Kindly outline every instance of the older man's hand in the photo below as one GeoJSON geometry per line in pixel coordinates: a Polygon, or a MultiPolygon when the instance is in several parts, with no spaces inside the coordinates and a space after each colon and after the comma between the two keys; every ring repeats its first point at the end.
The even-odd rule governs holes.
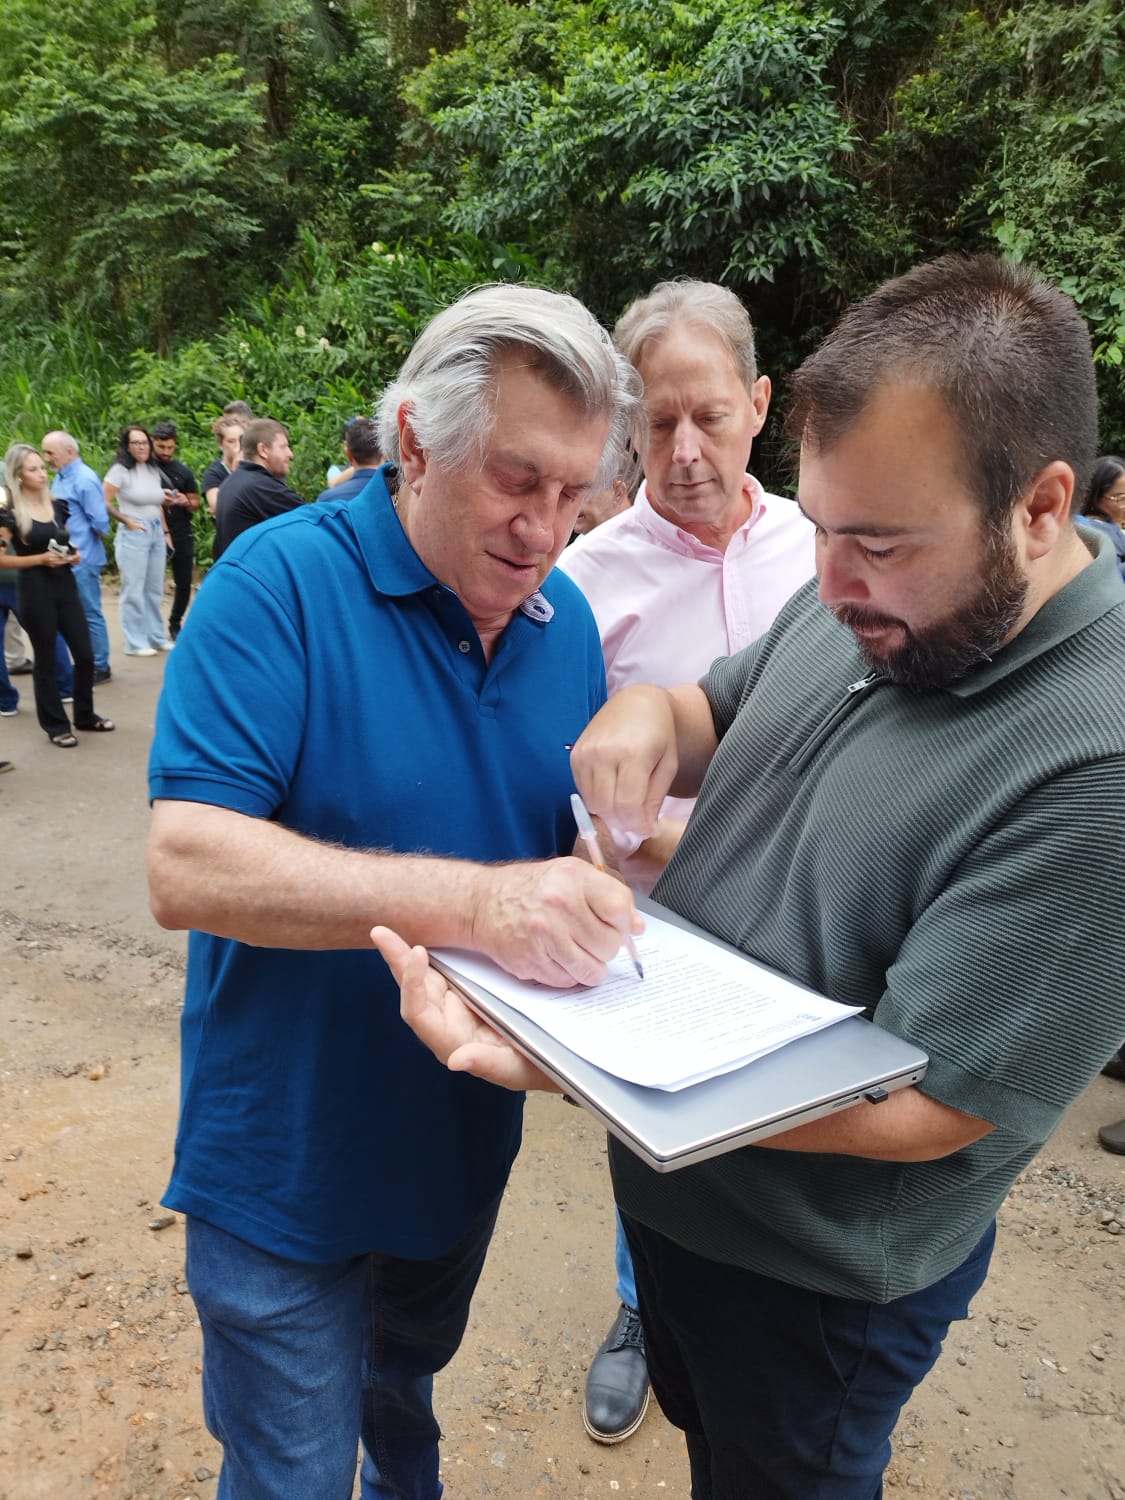
{"type": "Polygon", "coordinates": [[[472,892],[471,948],[487,955],[515,977],[558,988],[596,984],[606,977],[606,964],[620,950],[627,935],[643,931],[643,920],[636,911],[631,892],[620,880],[580,859],[568,857],[543,862],[481,867],[475,871],[472,892]]]}
{"type": "Polygon", "coordinates": [[[387,963],[400,988],[402,1017],[415,1033],[451,1071],[465,1071],[497,1085],[514,1090],[559,1091],[558,1086],[472,1011],[464,1000],[429,963],[425,948],[408,946],[399,935],[385,927],[376,926],[371,933],[372,941],[387,963]]]}

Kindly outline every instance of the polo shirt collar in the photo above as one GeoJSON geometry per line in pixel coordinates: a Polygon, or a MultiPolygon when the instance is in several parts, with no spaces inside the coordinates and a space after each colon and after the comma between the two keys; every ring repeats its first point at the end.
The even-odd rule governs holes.
{"type": "Polygon", "coordinates": [[[391,597],[405,597],[433,587],[438,581],[421,560],[407,538],[395,509],[388,484],[394,466],[385,463],[376,472],[365,488],[348,505],[348,515],[353,519],[355,535],[371,582],[378,592],[391,597]]]}
{"type": "MultiPolygon", "coordinates": [[[[377,591],[391,597],[406,597],[437,586],[454,597],[458,597],[426,567],[407,538],[394,505],[387,481],[392,465],[386,464],[374,472],[372,480],[348,506],[349,515],[356,519],[355,531],[368,575],[377,591]]],[[[522,616],[539,625],[548,625],[554,615],[554,606],[541,591],[536,591],[521,603],[514,616],[522,616]]]]}
{"type": "Polygon", "coordinates": [[[1115,551],[1108,537],[1092,534],[1082,539],[1094,556],[1094,561],[1048,600],[1017,635],[994,658],[948,686],[947,691],[965,699],[986,689],[1091,624],[1108,611],[1125,603],[1125,587],[1117,571],[1115,551]]]}

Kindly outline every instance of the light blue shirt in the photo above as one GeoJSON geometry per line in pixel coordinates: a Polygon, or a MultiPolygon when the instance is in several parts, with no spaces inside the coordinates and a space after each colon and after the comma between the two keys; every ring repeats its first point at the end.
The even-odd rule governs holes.
{"type": "Polygon", "coordinates": [[[99,566],[106,562],[106,554],[101,538],[109,533],[110,522],[101,481],[94,470],[77,456],[57,472],[51,491],[54,499],[65,503],[68,512],[66,526],[72,543],[80,553],[84,564],[99,566]]]}

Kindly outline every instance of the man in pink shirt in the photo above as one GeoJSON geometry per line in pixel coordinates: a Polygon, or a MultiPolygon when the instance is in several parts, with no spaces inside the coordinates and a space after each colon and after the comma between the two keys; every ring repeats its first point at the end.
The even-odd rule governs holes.
{"type": "MultiPolygon", "coordinates": [[[[702,677],[715,658],[735,653],[765,632],[788,597],[815,572],[814,532],[793,501],[768,494],[746,469],[753,441],[765,422],[771,394],[770,378],[758,374],[751,320],[735,293],[716,284],[687,280],[661,283],[627,309],[614,328],[614,342],[642,375],[648,428],[641,455],[645,479],[632,507],[572,542],[556,564],[582,588],[596,616],[611,694],[637,682],[670,687],[702,677]]],[[[583,1417],[589,1435],[604,1444],[622,1441],[638,1429],[648,1405],[649,1384],[629,1251],[618,1222],[616,1265],[620,1310],[587,1375],[583,1417]]],[[[691,800],[666,800],[658,835],[639,846],[621,847],[621,869],[631,884],[647,892],[672,853],[692,805],[691,800]]]]}

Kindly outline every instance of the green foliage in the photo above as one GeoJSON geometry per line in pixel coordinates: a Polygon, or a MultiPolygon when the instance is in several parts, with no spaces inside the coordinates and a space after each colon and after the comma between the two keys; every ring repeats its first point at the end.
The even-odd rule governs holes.
{"type": "Polygon", "coordinates": [[[412,0],[406,5],[400,0],[371,0],[371,12],[378,27],[387,40],[391,55],[399,65],[409,69],[422,66],[433,52],[444,53],[457,45],[463,37],[464,25],[459,0],[412,0]]]}
{"type": "Polygon", "coordinates": [[[158,54],[153,19],[130,0],[64,0],[47,10],[30,0],[9,0],[0,15],[0,198],[4,205],[7,318],[35,309],[49,318],[67,314],[90,317],[132,337],[150,329],[158,343],[167,338],[184,303],[199,317],[216,315],[221,304],[215,271],[244,252],[260,229],[258,206],[268,187],[256,147],[260,132],[255,97],[232,58],[220,55],[168,72],[158,54]]]}
{"type": "Polygon", "coordinates": [[[398,77],[390,66],[387,45],[367,22],[349,22],[345,46],[332,57],[308,45],[295,49],[290,61],[293,110],[283,156],[290,183],[287,204],[290,215],[300,224],[332,225],[346,244],[352,247],[375,228],[370,203],[360,192],[361,186],[380,172],[393,157],[402,112],[397,93],[398,77]]]}
{"type": "MultiPolygon", "coordinates": [[[[347,415],[370,408],[424,320],[469,285],[523,277],[576,291],[607,321],[658,277],[690,274],[728,282],[748,301],[774,387],[834,321],[842,305],[906,266],[947,250],[991,250],[1034,261],[1073,295],[1091,325],[1102,388],[1105,445],[1125,447],[1125,16],[1105,0],[611,0],[450,0],[64,0],[9,0],[0,10],[0,412],[5,436],[37,439],[52,425],[72,427],[95,466],[107,463],[121,422],[177,418],[186,460],[201,468],[214,453],[208,422],[235,395],[291,425],[296,489],[316,494],[347,415]]],[[[767,478],[775,468],[768,431],[755,447],[767,478]]]]}
{"type": "Polygon", "coordinates": [[[871,142],[868,189],[839,280],[857,290],[904,265],[945,250],[988,250],[1031,261],[1074,296],[1091,327],[1102,390],[1103,442],[1107,447],[1125,439],[1125,291],[1121,278],[1125,243],[1125,13],[1103,0],[1072,4],[1035,0],[1012,10],[965,10],[939,39],[927,66],[906,79],[896,93],[891,127],[871,142]]]}
{"type": "Polygon", "coordinates": [[[6,209],[0,249],[0,314],[6,322],[76,316],[92,320],[119,344],[142,343],[164,350],[176,336],[214,326],[228,307],[258,293],[273,280],[302,223],[349,252],[372,232],[372,208],[358,189],[391,163],[401,112],[386,45],[360,7],[331,0],[64,0],[48,9],[33,0],[10,0],[0,11],[0,199],[6,209]]]}
{"type": "Polygon", "coordinates": [[[69,320],[53,325],[42,325],[17,336],[12,328],[7,329],[0,344],[0,431],[3,447],[16,440],[38,444],[45,433],[55,427],[69,428],[82,437],[84,454],[89,445],[99,452],[111,452],[114,445],[107,424],[114,384],[122,376],[122,360],[105,345],[89,323],[69,320]]]}
{"type": "Polygon", "coordinates": [[[325,486],[325,468],[340,455],[342,422],[358,412],[371,413],[384,386],[392,379],[422,326],[440,309],[475,284],[496,279],[542,278],[526,256],[465,238],[446,246],[373,244],[342,269],[315,237],[305,234],[281,284],[244,313],[228,319],[212,338],[185,343],[168,359],[143,351],[134,352],[126,376],[113,388],[110,405],[117,421],[152,421],[171,414],[179,421],[187,460],[205,464],[215,453],[208,426],[228,399],[246,399],[256,414],[273,416],[289,425],[295,458],[289,482],[309,500],[325,486]]]}
{"type": "Polygon", "coordinates": [[[850,138],[823,79],[842,31],[824,8],[770,0],[703,0],[692,6],[644,0],[533,1],[527,5],[478,0],[469,10],[466,46],[434,61],[409,83],[409,95],[433,133],[429,169],[447,181],[453,196],[447,219],[456,229],[549,245],[576,291],[607,313],[660,276],[690,273],[743,286],[772,281],[786,263],[798,265],[813,283],[826,256],[826,239],[841,223],[849,192],[839,165],[850,138]]]}

